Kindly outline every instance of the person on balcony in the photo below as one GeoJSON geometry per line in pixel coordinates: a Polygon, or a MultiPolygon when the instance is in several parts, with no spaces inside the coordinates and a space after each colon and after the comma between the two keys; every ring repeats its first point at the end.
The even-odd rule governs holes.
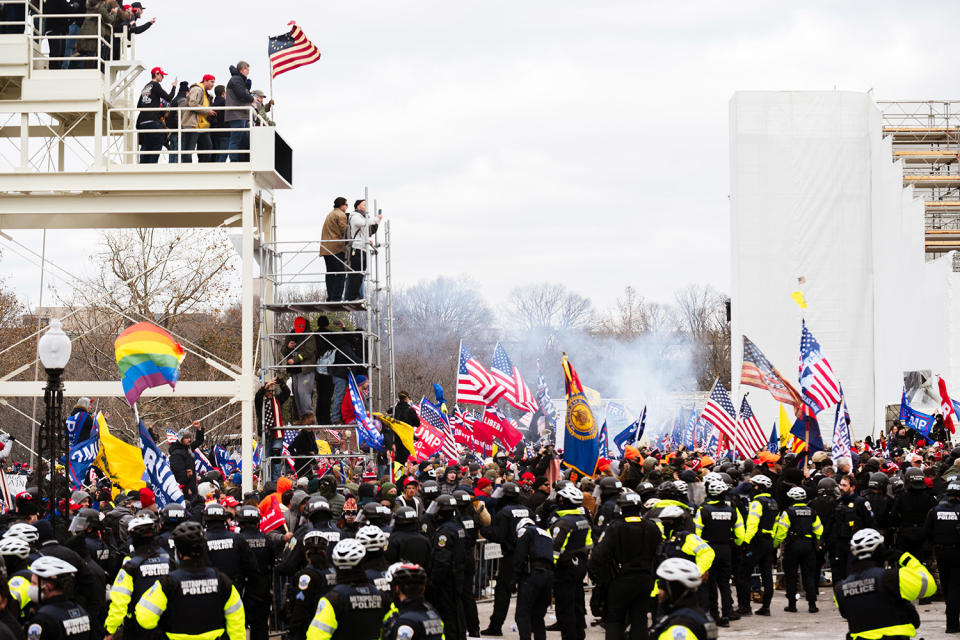
{"type": "Polygon", "coordinates": [[[138,103],[138,108],[143,109],[139,114],[136,125],[139,132],[140,158],[140,164],[153,164],[158,163],[160,150],[163,146],[164,138],[162,118],[162,101],[172,102],[177,84],[175,78],[169,93],[163,90],[160,83],[167,74],[159,67],[154,67],[151,71],[151,81],[143,88],[138,103]]]}
{"type": "Polygon", "coordinates": [[[321,230],[321,245],[319,253],[324,259],[326,273],[325,277],[327,293],[327,301],[340,301],[343,297],[347,264],[346,260],[348,221],[346,212],[348,207],[346,198],[337,197],[334,202],[333,209],[326,217],[321,230]]]}
{"type": "Polygon", "coordinates": [[[234,66],[229,67],[231,76],[226,86],[225,97],[225,103],[228,108],[224,118],[227,127],[231,129],[228,148],[231,162],[249,162],[249,153],[239,153],[249,150],[250,108],[256,100],[250,90],[252,85],[249,79],[250,67],[249,63],[241,60],[234,66]]]}
{"type": "MultiPolygon", "coordinates": [[[[183,127],[186,131],[182,135],[182,151],[181,162],[192,163],[193,150],[209,151],[213,149],[210,130],[211,124],[218,112],[210,109],[212,98],[208,92],[214,87],[215,77],[210,74],[205,74],[201,82],[190,87],[186,100],[186,106],[188,110],[184,112],[181,119],[183,127]],[[191,129],[199,129],[199,131],[188,131],[191,129]]],[[[198,153],[198,161],[202,163],[214,161],[214,156],[209,153],[198,153]]]]}
{"type": "Polygon", "coordinates": [[[349,215],[349,227],[350,245],[349,262],[350,272],[346,277],[346,290],[344,300],[358,300],[363,298],[363,283],[366,267],[367,252],[374,246],[373,236],[376,232],[379,223],[382,219],[382,215],[371,216],[367,214],[367,201],[362,199],[355,202],[355,210],[349,215]]]}
{"type": "Polygon", "coordinates": [[[86,0],[85,12],[86,16],[79,29],[77,47],[80,56],[86,58],[83,63],[83,68],[92,69],[98,68],[104,60],[109,59],[111,30],[117,19],[119,12],[119,7],[114,0],[86,0]],[[98,63],[97,56],[99,50],[101,63],[98,63]]]}

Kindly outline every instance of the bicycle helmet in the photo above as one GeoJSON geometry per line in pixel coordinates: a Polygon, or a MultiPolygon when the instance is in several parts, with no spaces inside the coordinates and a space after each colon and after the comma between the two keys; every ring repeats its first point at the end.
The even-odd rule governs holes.
{"type": "Polygon", "coordinates": [[[40,578],[53,578],[64,575],[71,575],[77,573],[77,568],[65,561],[53,556],[40,556],[31,563],[29,567],[29,571],[40,578]]]}
{"type": "Polygon", "coordinates": [[[128,522],[127,526],[127,530],[130,535],[144,537],[151,536],[156,534],[156,522],[151,518],[144,516],[137,516],[128,522]]]}
{"type": "Polygon", "coordinates": [[[695,563],[686,559],[673,557],[665,560],[658,566],[656,573],[657,577],[666,582],[678,583],[687,589],[695,589],[700,586],[702,579],[700,572],[695,563]]]}
{"type": "Polygon", "coordinates": [[[853,535],[850,541],[850,550],[852,555],[856,558],[861,560],[870,558],[874,553],[884,542],[883,536],[877,531],[871,528],[866,528],[858,531],[853,535]]]}
{"type": "Polygon", "coordinates": [[[206,543],[203,527],[199,523],[192,521],[187,521],[178,525],[172,532],[171,537],[178,553],[184,553],[191,554],[196,553],[203,549],[206,543]]]}
{"type": "Polygon", "coordinates": [[[398,563],[391,566],[388,570],[387,577],[391,585],[425,585],[427,581],[427,575],[425,571],[421,566],[411,563],[398,563]]]}
{"type": "Polygon", "coordinates": [[[16,523],[11,525],[3,535],[5,538],[9,537],[18,538],[32,544],[38,541],[39,535],[37,528],[32,525],[24,523],[16,523]]]}
{"type": "Polygon", "coordinates": [[[679,518],[683,518],[685,514],[684,510],[680,507],[675,505],[668,505],[662,509],[658,516],[660,520],[679,518]]]}
{"type": "Polygon", "coordinates": [[[311,530],[304,535],[303,540],[304,547],[306,551],[315,550],[326,550],[329,545],[329,541],[322,531],[315,530],[311,530]]]}
{"type": "Polygon", "coordinates": [[[765,489],[769,489],[772,488],[772,480],[767,476],[761,473],[756,475],[751,478],[751,482],[758,487],[761,487],[765,489]]]}
{"type": "Polygon", "coordinates": [[[29,555],[31,551],[30,544],[21,538],[13,537],[0,538],[0,556],[13,556],[22,559],[26,559],[29,555]]]}
{"type": "Polygon", "coordinates": [[[355,539],[344,539],[337,543],[333,550],[332,557],[333,564],[339,569],[348,569],[356,567],[366,555],[366,551],[363,544],[355,539]]]}
{"type": "Polygon", "coordinates": [[[354,538],[362,544],[367,552],[382,551],[386,550],[388,539],[387,535],[379,527],[372,525],[367,525],[358,529],[354,538]]]}
{"type": "Polygon", "coordinates": [[[791,487],[787,492],[787,497],[791,500],[795,502],[806,500],[807,496],[806,491],[801,487],[791,487]]]}
{"type": "Polygon", "coordinates": [[[567,484],[557,492],[557,496],[567,503],[574,505],[581,505],[583,500],[583,495],[582,491],[571,484],[567,484]]]}
{"type": "Polygon", "coordinates": [[[706,486],[706,491],[709,496],[714,497],[722,496],[728,489],[727,485],[721,478],[716,478],[709,481],[706,486]]]}

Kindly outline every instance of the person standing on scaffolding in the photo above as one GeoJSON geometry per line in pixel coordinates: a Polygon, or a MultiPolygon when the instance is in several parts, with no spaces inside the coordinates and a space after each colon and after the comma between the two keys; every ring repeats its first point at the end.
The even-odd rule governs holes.
{"type": "Polygon", "coordinates": [[[262,443],[271,443],[268,451],[271,458],[270,463],[270,478],[275,481],[282,476],[282,462],[281,458],[283,442],[283,434],[282,430],[283,422],[281,406],[290,396],[290,391],[283,380],[276,378],[272,378],[264,383],[263,387],[255,394],[254,404],[262,443]]]}
{"type": "Polygon", "coordinates": [[[367,201],[362,199],[355,202],[354,210],[349,217],[349,233],[351,238],[349,248],[349,272],[346,278],[346,290],[344,300],[358,300],[364,298],[363,283],[367,260],[367,252],[373,249],[374,245],[373,237],[377,230],[379,223],[382,219],[382,215],[371,216],[367,214],[367,201]],[[367,232],[363,231],[366,226],[367,232]]]}
{"type": "Polygon", "coordinates": [[[324,259],[326,275],[327,302],[342,301],[344,289],[346,266],[346,250],[349,243],[347,239],[348,228],[347,207],[347,199],[342,197],[337,197],[334,202],[333,209],[326,217],[321,230],[321,246],[319,252],[324,259]]]}

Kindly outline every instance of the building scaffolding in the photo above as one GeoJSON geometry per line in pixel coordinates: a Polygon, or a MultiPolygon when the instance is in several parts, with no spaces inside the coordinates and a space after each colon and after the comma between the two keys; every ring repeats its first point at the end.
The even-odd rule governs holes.
{"type": "Polygon", "coordinates": [[[933,259],[960,248],[960,150],[960,101],[942,100],[921,101],[882,101],[876,102],[882,113],[884,136],[890,138],[893,149],[893,159],[902,163],[904,186],[912,186],[916,195],[925,201],[925,250],[927,259],[933,259]]]}

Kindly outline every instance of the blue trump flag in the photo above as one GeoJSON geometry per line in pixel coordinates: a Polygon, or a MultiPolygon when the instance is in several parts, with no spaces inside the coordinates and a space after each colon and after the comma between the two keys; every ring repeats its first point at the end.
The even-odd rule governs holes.
{"type": "Polygon", "coordinates": [[[90,438],[81,443],[75,443],[70,446],[67,462],[67,470],[72,490],[77,490],[81,488],[92,464],[100,453],[100,443],[99,424],[95,423],[90,438]]]}
{"type": "Polygon", "coordinates": [[[348,388],[356,419],[357,431],[360,444],[379,451],[383,449],[383,436],[371,424],[354,376],[352,372],[348,373],[348,388]]]}
{"type": "Polygon", "coordinates": [[[904,391],[902,397],[899,418],[905,425],[919,433],[926,438],[928,437],[934,421],[934,417],[911,408],[904,391]]]}
{"type": "Polygon", "coordinates": [[[77,445],[79,435],[84,423],[90,414],[82,409],[75,414],[69,416],[65,419],[68,435],[68,442],[70,449],[77,445]]]}
{"type": "Polygon", "coordinates": [[[236,464],[230,457],[226,449],[220,445],[215,445],[213,448],[213,452],[216,464],[222,471],[226,478],[233,474],[236,469],[236,464]]]}
{"type": "Polygon", "coordinates": [[[565,430],[563,463],[585,476],[591,476],[595,474],[600,452],[599,429],[584,393],[583,387],[575,370],[564,354],[560,363],[564,371],[567,396],[567,409],[565,421],[565,430]]]}
{"type": "Polygon", "coordinates": [[[153,490],[158,508],[162,508],[168,504],[174,502],[184,504],[184,498],[180,488],[170,469],[167,458],[157,446],[141,421],[139,425],[139,440],[144,463],[144,479],[153,490]]]}
{"type": "Polygon", "coordinates": [[[605,457],[609,454],[609,449],[607,423],[605,420],[601,427],[600,432],[599,454],[601,457],[605,457]]]}
{"type": "Polygon", "coordinates": [[[699,417],[694,407],[692,407],[690,413],[689,419],[687,421],[683,439],[683,444],[687,449],[692,450],[696,447],[695,436],[696,428],[699,417]]]}
{"type": "Polygon", "coordinates": [[[771,432],[770,437],[766,446],[766,451],[773,453],[779,453],[779,431],[777,422],[775,421],[771,432]]]}
{"type": "Polygon", "coordinates": [[[195,471],[198,475],[203,475],[213,470],[213,465],[204,453],[198,449],[194,449],[195,471]]]}
{"type": "Polygon", "coordinates": [[[636,443],[642,437],[645,427],[646,407],[644,407],[640,417],[636,421],[629,425],[623,430],[614,436],[614,443],[618,450],[621,457],[624,455],[626,446],[636,443]]]}

